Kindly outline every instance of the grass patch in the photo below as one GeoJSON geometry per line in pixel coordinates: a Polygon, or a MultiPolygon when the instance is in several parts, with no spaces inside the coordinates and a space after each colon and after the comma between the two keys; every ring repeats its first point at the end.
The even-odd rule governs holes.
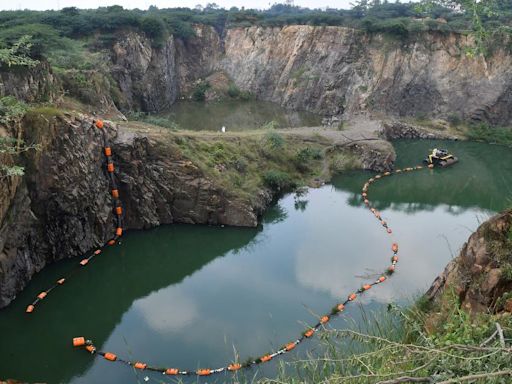
{"type": "Polygon", "coordinates": [[[320,346],[316,346],[313,352],[289,362],[281,362],[278,377],[274,379],[262,379],[259,383],[354,383],[401,382],[396,379],[402,377],[413,377],[419,383],[421,378],[426,382],[464,382],[469,375],[481,375],[481,381],[474,380],[469,382],[506,383],[510,377],[512,357],[506,348],[501,347],[498,338],[490,339],[484,347],[479,346],[495,331],[495,323],[499,321],[506,339],[512,337],[512,323],[510,315],[498,317],[489,315],[473,318],[461,310],[455,296],[451,292],[446,299],[442,320],[437,327],[427,330],[425,326],[429,312],[424,311],[425,303],[420,303],[407,308],[390,305],[375,312],[367,312],[362,308],[361,320],[351,322],[341,330],[326,330],[320,334],[320,346]],[[508,370],[509,374],[501,373],[508,370]]]}
{"type": "Polygon", "coordinates": [[[282,135],[278,133],[273,131],[270,131],[265,134],[264,139],[265,146],[269,148],[269,149],[273,151],[278,150],[284,147],[285,141],[282,135]]]}
{"type": "Polygon", "coordinates": [[[306,151],[301,138],[272,131],[262,131],[227,133],[222,135],[212,134],[200,134],[184,131],[177,133],[171,132],[169,136],[184,157],[190,160],[221,187],[244,200],[249,201],[263,188],[268,188],[279,194],[290,190],[301,185],[307,185],[313,179],[322,173],[323,165],[323,159],[317,155],[323,151],[324,143],[309,143],[306,151]],[[298,167],[296,161],[299,153],[308,154],[301,160],[308,166],[298,167]]]}
{"type": "Polygon", "coordinates": [[[262,176],[263,181],[265,185],[271,189],[276,192],[281,192],[288,191],[296,187],[296,184],[293,180],[290,174],[279,170],[270,170],[265,172],[262,176]]]}
{"type": "Polygon", "coordinates": [[[59,117],[63,115],[63,111],[62,110],[52,106],[39,106],[41,107],[36,107],[31,109],[26,112],[25,118],[30,119],[34,119],[39,118],[48,119],[56,117],[59,117]]]}
{"type": "Polygon", "coordinates": [[[348,151],[343,151],[339,152],[335,152],[328,155],[328,162],[329,170],[333,173],[339,173],[350,170],[357,169],[361,167],[360,161],[357,156],[352,153],[348,151]]]}
{"type": "Polygon", "coordinates": [[[482,141],[490,143],[500,144],[510,146],[512,145],[512,128],[508,127],[491,127],[489,124],[483,123],[479,124],[471,125],[466,127],[465,132],[466,137],[471,140],[482,141]]]}

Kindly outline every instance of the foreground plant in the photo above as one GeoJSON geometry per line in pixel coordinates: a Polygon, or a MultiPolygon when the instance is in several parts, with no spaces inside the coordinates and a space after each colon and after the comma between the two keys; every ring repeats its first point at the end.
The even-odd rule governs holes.
{"type": "MultiPolygon", "coordinates": [[[[318,350],[294,361],[281,364],[278,378],[261,380],[261,383],[373,383],[386,384],[409,383],[439,383],[443,384],[468,382],[507,383],[512,380],[512,346],[510,342],[512,335],[512,320],[510,314],[470,316],[457,305],[453,305],[452,310],[444,314],[440,322],[432,326],[430,316],[432,308],[425,312],[421,309],[423,302],[418,302],[413,308],[405,309],[391,305],[386,312],[382,310],[369,315],[362,309],[362,320],[359,324],[354,321],[344,330],[329,329],[324,332],[319,349],[323,351],[319,358],[318,350]]],[[[454,300],[453,295],[445,300],[454,300]]]]}

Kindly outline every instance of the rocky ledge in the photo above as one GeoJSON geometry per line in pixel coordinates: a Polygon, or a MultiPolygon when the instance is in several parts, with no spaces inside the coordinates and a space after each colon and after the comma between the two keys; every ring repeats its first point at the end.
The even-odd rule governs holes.
{"type": "MultiPolygon", "coordinates": [[[[0,184],[0,308],[9,304],[26,285],[33,275],[47,264],[64,258],[78,256],[108,240],[114,228],[114,216],[111,208],[109,184],[105,168],[101,133],[93,126],[91,116],[58,113],[54,114],[43,111],[28,114],[22,123],[24,140],[30,143],[40,143],[42,151],[24,153],[20,161],[25,165],[26,175],[14,178],[0,184]]],[[[177,223],[246,226],[256,226],[259,218],[274,197],[274,192],[262,185],[244,196],[236,193],[234,187],[221,182],[195,163],[195,159],[180,149],[176,138],[157,129],[133,129],[113,125],[108,130],[116,168],[116,175],[125,212],[125,229],[145,229],[164,224],[177,223]]],[[[391,145],[380,147],[361,143],[350,150],[360,157],[363,168],[378,170],[390,169],[395,158],[391,145]]],[[[292,137],[299,144],[311,139],[311,134],[292,137]]],[[[208,142],[197,142],[197,146],[210,154],[211,148],[208,142]]],[[[320,146],[328,147],[333,144],[325,136],[320,146]]],[[[245,137],[230,137],[238,143],[245,137]]],[[[216,141],[229,139],[217,135],[216,141]]],[[[182,140],[192,140],[183,136],[182,140]]]]}
{"type": "Polygon", "coordinates": [[[451,261],[441,275],[436,279],[426,295],[431,302],[438,303],[443,300],[443,293],[452,288],[459,299],[461,307],[473,313],[480,312],[498,312],[503,311],[512,312],[512,209],[493,217],[481,225],[470,237],[467,243],[463,247],[458,257],[451,261]]]}
{"type": "MultiPolygon", "coordinates": [[[[23,159],[26,169],[25,177],[0,184],[0,200],[2,204],[0,220],[0,307],[6,306],[27,283],[33,275],[48,263],[67,257],[78,256],[103,243],[112,235],[114,223],[110,200],[110,189],[105,169],[101,134],[92,126],[92,118],[62,115],[25,122],[25,141],[40,142],[43,148],[41,152],[27,153],[23,159]]],[[[116,163],[119,187],[126,214],[125,221],[126,228],[148,228],[163,224],[182,223],[220,224],[242,226],[255,226],[262,210],[272,199],[271,193],[260,193],[250,202],[244,201],[217,185],[200,171],[198,167],[164,142],[139,134],[134,134],[114,128],[108,130],[116,163]]]]}
{"type": "Polygon", "coordinates": [[[386,121],[382,122],[382,129],[380,132],[380,136],[387,140],[410,139],[429,139],[452,140],[458,140],[461,138],[446,131],[450,125],[441,120],[434,121],[433,124],[436,128],[428,128],[397,120],[393,120],[391,121],[386,121]]]}

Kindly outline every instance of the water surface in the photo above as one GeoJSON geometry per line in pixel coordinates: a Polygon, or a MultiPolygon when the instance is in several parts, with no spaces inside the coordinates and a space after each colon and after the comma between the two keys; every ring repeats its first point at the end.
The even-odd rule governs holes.
{"type": "MultiPolygon", "coordinates": [[[[108,362],[71,347],[71,338],[83,335],[94,340],[100,349],[157,365],[190,369],[222,366],[239,352],[241,361],[274,350],[301,333],[305,325],[317,321],[315,315],[329,311],[333,304],[384,269],[389,260],[390,238],[363,206],[359,195],[361,186],[372,173],[353,172],[335,178],[332,184],[311,191],[303,198],[288,194],[266,213],[261,226],[253,229],[174,225],[143,232],[129,231],[120,247],[110,248],[43,303],[32,316],[25,316],[24,308],[39,291],[72,267],[76,260],[60,262],[47,268],[37,276],[9,308],[0,311],[0,378],[53,383],[138,383],[147,375],[151,383],[162,382],[162,375],[133,371],[125,366],[108,362]]],[[[401,260],[395,277],[366,294],[360,302],[367,308],[376,308],[389,302],[405,302],[426,289],[481,221],[510,204],[512,177],[512,152],[507,148],[476,143],[454,142],[405,141],[396,143],[398,166],[416,165],[430,148],[447,146],[460,158],[461,162],[450,168],[409,173],[384,179],[371,186],[370,197],[394,230],[394,239],[400,243],[401,260]]],[[[361,310],[353,306],[331,324],[341,328],[347,319],[359,316],[361,310]]],[[[272,375],[273,365],[263,367],[263,373],[272,375]]],[[[304,344],[297,349],[300,354],[314,344],[304,344]]],[[[230,377],[220,376],[220,383],[230,377]]]]}
{"type": "Polygon", "coordinates": [[[229,100],[227,101],[206,103],[188,101],[178,102],[171,107],[168,111],[158,114],[159,117],[163,117],[178,124],[180,128],[191,130],[208,130],[219,131],[224,126],[229,131],[236,131],[254,129],[260,128],[270,122],[275,122],[280,128],[289,127],[318,126],[321,124],[321,117],[312,113],[304,111],[294,111],[285,109],[277,104],[261,101],[247,101],[229,100]]]}

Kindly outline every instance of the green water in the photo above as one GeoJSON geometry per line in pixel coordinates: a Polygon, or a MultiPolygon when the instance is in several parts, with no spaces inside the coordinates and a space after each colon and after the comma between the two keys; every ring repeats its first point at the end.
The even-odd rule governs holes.
{"type": "MultiPolygon", "coordinates": [[[[243,360],[268,352],[297,337],[304,328],[304,323],[313,323],[317,319],[311,314],[329,311],[332,305],[382,270],[388,264],[390,239],[361,203],[359,191],[370,172],[354,172],[334,178],[333,184],[312,190],[304,197],[286,196],[267,212],[260,228],[250,229],[174,225],[143,232],[129,231],[121,246],[109,249],[57,291],[30,316],[24,315],[24,308],[39,291],[70,268],[76,260],[56,263],[39,274],[9,308],[0,311],[0,377],[50,383],[139,383],[147,375],[150,383],[161,383],[165,378],[158,374],[134,371],[125,366],[108,362],[71,347],[71,337],[82,335],[92,339],[101,349],[157,365],[189,369],[220,366],[233,359],[235,349],[243,360]]],[[[400,243],[401,262],[395,277],[361,297],[360,303],[368,309],[376,308],[389,302],[405,302],[426,289],[481,221],[512,203],[506,199],[512,195],[512,151],[507,148],[476,143],[452,142],[405,141],[395,143],[399,167],[417,164],[429,148],[446,146],[460,158],[460,162],[451,168],[408,173],[381,180],[371,187],[370,197],[394,230],[394,239],[400,243]]],[[[332,327],[343,327],[347,319],[358,318],[360,309],[352,305],[342,317],[332,321],[332,327]]],[[[262,374],[273,375],[274,365],[260,367],[262,374]]],[[[315,342],[299,346],[296,353],[305,353],[315,342]]],[[[220,376],[217,380],[222,382],[231,376],[220,376]]]]}
{"type": "Polygon", "coordinates": [[[180,128],[191,130],[207,130],[220,131],[223,126],[229,131],[236,131],[261,128],[267,123],[274,121],[282,128],[289,127],[318,126],[321,124],[321,117],[311,113],[303,111],[293,111],[285,109],[277,104],[261,101],[252,101],[248,102],[240,101],[225,101],[221,102],[203,103],[205,102],[179,102],[173,105],[170,110],[157,115],[163,117],[178,124],[180,128]]]}

